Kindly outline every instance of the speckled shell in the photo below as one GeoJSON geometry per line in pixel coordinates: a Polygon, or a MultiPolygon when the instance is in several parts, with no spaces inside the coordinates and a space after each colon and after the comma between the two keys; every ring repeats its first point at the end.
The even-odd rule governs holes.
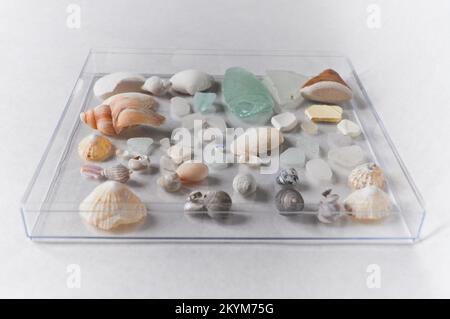
{"type": "Polygon", "coordinates": [[[162,187],[165,191],[170,192],[174,192],[178,191],[181,187],[181,181],[179,177],[176,173],[168,173],[170,174],[165,174],[159,177],[158,180],[158,185],[162,187]]]}
{"type": "Polygon", "coordinates": [[[139,222],[148,214],[145,206],[135,194],[124,184],[114,181],[107,181],[96,187],[81,203],[79,207],[80,216],[88,223],[104,230],[110,230],[124,224],[129,224],[139,222]]]}
{"type": "Polygon", "coordinates": [[[392,204],[388,195],[382,190],[376,186],[370,185],[366,187],[355,191],[348,196],[344,201],[344,208],[356,219],[366,221],[378,220],[391,214],[392,208],[392,204]]]}
{"type": "Polygon", "coordinates": [[[356,190],[363,188],[370,185],[374,185],[380,188],[384,188],[385,180],[384,174],[382,169],[374,163],[365,163],[353,169],[348,178],[348,185],[351,189],[356,190]]]}
{"type": "Polygon", "coordinates": [[[103,176],[109,180],[111,180],[116,181],[121,183],[125,183],[129,180],[130,176],[130,169],[125,166],[121,164],[120,164],[104,169],[102,173],[103,176]]]}
{"type": "Polygon", "coordinates": [[[183,162],[176,170],[176,172],[180,178],[183,183],[186,183],[199,182],[205,179],[208,175],[208,166],[202,163],[187,162],[183,162]]]}
{"type": "Polygon", "coordinates": [[[232,204],[232,200],[230,196],[226,192],[222,191],[209,191],[205,194],[204,199],[204,204],[207,210],[210,211],[220,212],[221,211],[229,211],[231,208],[232,204]]]}
{"type": "Polygon", "coordinates": [[[103,161],[109,158],[113,153],[113,148],[112,144],[109,139],[103,136],[96,134],[91,134],[82,139],[78,147],[78,152],[81,158],[85,160],[92,161],[103,161]]]}
{"type": "Polygon", "coordinates": [[[237,174],[233,180],[233,184],[232,185],[234,190],[244,196],[247,196],[252,194],[256,191],[257,187],[256,181],[255,180],[253,176],[249,174],[237,174]]]}
{"type": "Polygon", "coordinates": [[[288,187],[287,189],[283,189],[278,192],[275,197],[275,204],[277,209],[281,212],[295,212],[302,211],[304,207],[304,201],[302,195],[297,191],[288,187]]]}
{"type": "Polygon", "coordinates": [[[299,179],[297,171],[293,168],[290,168],[286,169],[282,169],[276,178],[276,182],[281,185],[293,185],[298,183],[299,179]]]}

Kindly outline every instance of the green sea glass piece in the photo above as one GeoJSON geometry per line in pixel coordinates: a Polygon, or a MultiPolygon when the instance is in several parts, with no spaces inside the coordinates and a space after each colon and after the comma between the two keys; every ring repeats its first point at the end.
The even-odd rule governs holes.
{"type": "Polygon", "coordinates": [[[231,112],[239,118],[247,122],[258,122],[262,124],[266,122],[273,114],[274,102],[270,93],[260,80],[255,75],[240,67],[231,67],[225,73],[223,84],[223,92],[226,105],[231,112]]]}
{"type": "Polygon", "coordinates": [[[205,113],[209,113],[216,112],[216,108],[213,104],[216,98],[216,93],[202,92],[196,92],[194,96],[193,101],[194,109],[198,112],[205,113]]]}

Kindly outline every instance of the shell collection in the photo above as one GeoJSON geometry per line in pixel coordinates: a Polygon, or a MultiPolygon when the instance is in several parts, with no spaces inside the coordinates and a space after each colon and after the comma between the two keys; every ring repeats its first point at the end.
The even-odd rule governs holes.
{"type": "Polygon", "coordinates": [[[145,206],[126,184],[134,171],[142,171],[132,178],[154,180],[155,185],[169,194],[158,193],[165,196],[181,196],[184,189],[192,189],[184,204],[184,211],[206,213],[213,217],[222,217],[229,214],[234,201],[227,192],[210,188],[206,191],[192,190],[199,185],[214,185],[215,174],[237,165],[246,165],[246,172],[239,170],[229,187],[246,202],[254,199],[253,195],[263,188],[257,176],[249,171],[271,164],[271,156],[280,156],[281,169],[276,173],[274,181],[279,189],[273,197],[275,207],[282,215],[314,213],[320,223],[332,223],[344,216],[352,216],[355,220],[370,221],[386,217],[393,211],[393,204],[384,189],[386,182],[383,170],[373,162],[364,163],[365,157],[362,149],[357,144],[362,131],[356,123],[344,117],[342,104],[352,99],[352,90],[335,70],[328,69],[311,78],[293,72],[276,70],[268,71],[262,82],[256,76],[242,68],[231,68],[226,71],[223,87],[224,98],[210,91],[215,82],[214,77],[202,71],[193,69],[183,70],[166,79],[155,75],[147,78],[135,73],[119,72],[101,77],[94,85],[94,95],[100,99],[99,105],[80,114],[81,121],[98,132],[87,136],[79,142],[78,151],[81,158],[88,161],[105,161],[114,156],[114,146],[108,136],[115,141],[126,129],[136,126],[160,127],[167,119],[156,111],[157,102],[153,96],[170,101],[167,110],[171,120],[180,124],[172,130],[172,136],[127,136],[126,149],[116,148],[115,156],[120,163],[106,168],[91,164],[83,164],[80,170],[82,174],[98,179],[108,180],[95,188],[80,204],[80,215],[86,222],[104,230],[111,230],[122,224],[130,224],[143,220],[147,213],[145,206]],[[222,105],[236,118],[245,122],[247,129],[233,137],[229,146],[224,141],[218,142],[202,131],[192,139],[174,144],[178,130],[195,131],[198,120],[202,130],[213,128],[225,133],[228,123],[219,113],[222,105]],[[350,192],[341,204],[339,195],[329,189],[323,192],[316,203],[307,202],[299,191],[305,183],[333,185],[334,163],[349,171],[347,182],[350,192]],[[193,160],[196,136],[213,144],[221,153],[231,155],[236,161],[229,165],[228,160],[220,165],[214,162],[193,160]],[[336,133],[328,133],[328,154],[323,156],[316,136],[321,136],[324,128],[320,125],[335,125],[336,133]],[[159,168],[158,178],[145,173],[153,160],[159,168]],[[306,119],[300,121],[296,109],[302,107],[304,99],[308,102],[304,109],[306,119]],[[285,147],[285,139],[298,132],[302,135],[285,147]],[[311,213],[310,204],[318,209],[311,213]],[[279,155],[280,147],[284,151],[279,155]],[[159,154],[159,160],[153,157],[159,154]]]}

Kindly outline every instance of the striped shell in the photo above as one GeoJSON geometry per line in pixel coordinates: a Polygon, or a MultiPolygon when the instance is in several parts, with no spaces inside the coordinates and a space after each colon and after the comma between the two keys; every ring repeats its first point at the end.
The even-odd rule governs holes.
{"type": "Polygon", "coordinates": [[[80,119],[90,127],[111,136],[120,134],[124,129],[131,126],[140,125],[159,126],[164,123],[165,117],[151,110],[156,103],[154,99],[148,95],[140,93],[122,93],[113,96],[104,101],[101,105],[80,114],[80,119]]]}
{"type": "Polygon", "coordinates": [[[130,176],[130,169],[129,169],[125,166],[121,164],[119,164],[112,167],[104,169],[102,172],[102,174],[106,179],[119,182],[121,183],[125,183],[129,180],[130,176]]]}
{"type": "Polygon", "coordinates": [[[78,152],[81,158],[85,160],[92,161],[103,161],[107,159],[112,155],[113,151],[113,146],[109,139],[103,136],[96,134],[91,134],[82,139],[78,147],[78,152]]]}

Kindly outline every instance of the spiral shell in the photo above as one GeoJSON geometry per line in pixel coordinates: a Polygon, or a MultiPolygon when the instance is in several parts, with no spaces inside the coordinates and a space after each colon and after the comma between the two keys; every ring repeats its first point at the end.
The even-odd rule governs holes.
{"type": "Polygon", "coordinates": [[[104,230],[109,230],[121,225],[135,223],[143,219],[147,214],[146,207],[140,200],[128,187],[121,183],[114,181],[107,181],[98,186],[80,203],[79,210],[80,215],[86,222],[104,230]]]}
{"type": "Polygon", "coordinates": [[[100,105],[94,108],[80,114],[80,119],[89,126],[107,135],[117,135],[121,133],[123,129],[137,125],[159,126],[164,123],[165,117],[155,112],[151,109],[156,103],[154,99],[148,95],[140,93],[122,93],[110,97],[100,105]]]}
{"type": "Polygon", "coordinates": [[[276,182],[281,185],[293,185],[298,183],[299,179],[297,171],[293,168],[288,168],[290,169],[282,169],[278,175],[276,179],[276,182]]]}
{"type": "Polygon", "coordinates": [[[113,148],[112,144],[109,139],[103,136],[96,134],[91,134],[82,139],[78,147],[78,152],[81,158],[85,160],[92,161],[103,161],[107,159],[111,156],[113,152],[113,148]]]}
{"type": "Polygon", "coordinates": [[[376,186],[383,189],[385,183],[385,179],[383,171],[379,166],[374,163],[365,163],[353,169],[348,178],[348,184],[351,189],[356,190],[363,188],[367,186],[372,185],[376,186]]]}
{"type": "Polygon", "coordinates": [[[283,189],[278,192],[275,197],[275,204],[277,209],[281,212],[293,212],[302,211],[304,207],[304,201],[302,195],[297,191],[288,187],[287,189],[283,189]]]}

